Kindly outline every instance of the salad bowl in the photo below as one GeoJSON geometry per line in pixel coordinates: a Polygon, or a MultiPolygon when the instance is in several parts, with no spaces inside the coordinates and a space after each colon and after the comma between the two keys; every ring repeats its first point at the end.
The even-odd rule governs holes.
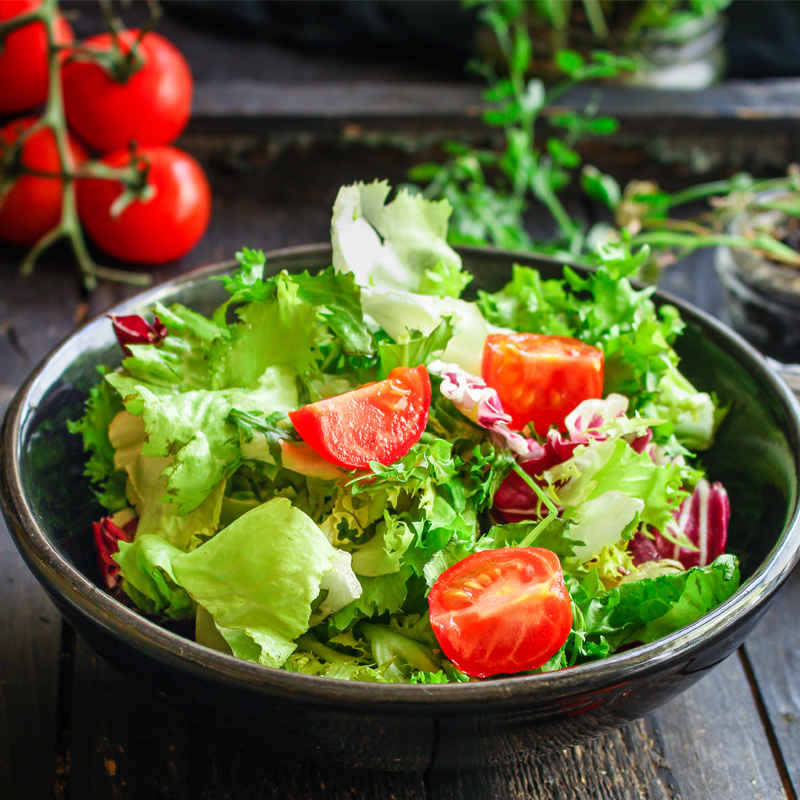
{"type": "MultiPolygon", "coordinates": [[[[10,407],[3,426],[0,496],[11,533],[26,562],[65,617],[99,655],[150,685],[166,701],[215,724],[254,732],[265,740],[271,752],[327,760],[343,765],[386,770],[445,770],[480,767],[525,758],[567,746],[638,719],[691,686],[731,653],[755,627],[800,556],[797,479],[800,430],[796,398],[754,349],[710,316],[657,292],[655,302],[677,305],[688,326],[676,345],[684,373],[700,390],[714,392],[729,409],[713,447],[701,455],[708,474],[726,485],[733,506],[728,549],[741,558],[742,586],[732,597],[691,625],[665,637],[596,662],[554,672],[449,685],[368,684],[274,670],[196,644],[178,622],[167,628],[123,605],[102,590],[88,527],[102,514],[83,475],[84,458],[80,438],[67,432],[67,421],[79,417],[89,388],[98,381],[98,365],[117,366],[121,357],[111,326],[103,317],[91,321],[48,356],[22,386],[10,407]]],[[[154,302],[178,302],[208,314],[223,300],[223,286],[207,278],[232,271],[233,263],[210,266],[143,293],[113,310],[120,315],[144,312],[154,302]]],[[[508,280],[514,263],[537,267],[546,278],[561,275],[560,263],[490,249],[460,248],[464,265],[475,277],[472,289],[495,290],[508,280]]],[[[330,246],[310,246],[273,252],[267,255],[268,270],[315,271],[332,263],[330,246]]]]}

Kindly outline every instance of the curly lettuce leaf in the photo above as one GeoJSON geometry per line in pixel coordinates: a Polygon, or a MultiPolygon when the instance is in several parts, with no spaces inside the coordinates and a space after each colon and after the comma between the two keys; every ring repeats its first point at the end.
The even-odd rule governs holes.
{"type": "Polygon", "coordinates": [[[141,449],[141,456],[170,460],[162,466],[167,482],[161,502],[177,505],[179,514],[186,514],[199,506],[224,477],[232,472],[240,458],[241,446],[239,427],[230,415],[234,408],[247,413],[259,411],[268,415],[293,410],[298,406],[297,375],[292,367],[281,364],[265,368],[257,381],[248,389],[233,389],[212,391],[192,390],[177,394],[135,383],[130,377],[114,373],[106,378],[121,394],[127,410],[142,419],[146,436],[141,449]]]}
{"type": "Polygon", "coordinates": [[[421,364],[427,364],[443,353],[446,349],[454,331],[449,319],[442,319],[438,326],[426,336],[419,331],[412,331],[400,342],[395,343],[381,342],[377,345],[380,363],[380,379],[385,378],[392,369],[401,366],[415,367],[421,364]]]}
{"type": "Polygon", "coordinates": [[[387,181],[375,181],[370,184],[359,183],[341,188],[334,204],[331,228],[333,251],[333,265],[337,272],[352,272],[361,287],[374,286],[419,293],[421,280],[429,270],[446,275],[461,271],[461,259],[447,244],[447,225],[452,208],[446,200],[430,201],[418,194],[413,195],[403,188],[389,204],[385,202],[391,188],[387,181]]]}
{"type": "Polygon", "coordinates": [[[112,420],[123,408],[121,398],[106,381],[102,381],[91,388],[86,404],[84,414],[80,419],[66,423],[69,431],[82,437],[84,451],[89,454],[83,473],[92,483],[92,489],[99,502],[111,512],[119,511],[128,505],[125,490],[125,473],[119,470],[114,462],[114,448],[109,439],[108,431],[112,420]]]}
{"type": "Polygon", "coordinates": [[[136,509],[138,515],[137,536],[156,535],[161,537],[172,546],[184,551],[213,536],[220,526],[221,505],[226,481],[220,481],[200,504],[188,513],[182,514],[174,503],[164,502],[167,486],[167,477],[164,473],[171,461],[171,456],[157,458],[142,455],[146,434],[142,419],[123,409],[114,419],[109,427],[109,438],[115,448],[114,463],[123,475],[127,475],[126,493],[128,502],[136,509]]]}

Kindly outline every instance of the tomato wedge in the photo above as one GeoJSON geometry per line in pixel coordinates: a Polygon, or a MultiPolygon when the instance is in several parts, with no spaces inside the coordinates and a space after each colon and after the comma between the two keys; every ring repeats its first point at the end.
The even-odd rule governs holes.
{"type": "Polygon", "coordinates": [[[426,368],[422,365],[414,368],[398,367],[391,371],[387,379],[363,386],[355,390],[305,406],[288,415],[301,438],[316,452],[330,462],[349,469],[366,469],[371,461],[390,464],[405,455],[422,434],[426,426],[431,398],[431,382],[426,368]]]}
{"type": "Polygon", "coordinates": [[[553,423],[563,429],[564,419],[579,403],[587,399],[601,397],[603,388],[603,351],[573,338],[562,336],[551,336],[528,333],[512,334],[490,334],[485,340],[482,358],[482,375],[487,384],[497,391],[504,409],[512,418],[512,426],[521,430],[529,421],[534,424],[537,434],[544,435],[553,423]]]}
{"type": "Polygon", "coordinates": [[[534,547],[508,547],[472,554],[442,573],[429,594],[430,622],[445,655],[462,671],[469,675],[481,678],[499,674],[511,674],[540,667],[556,653],[567,639],[572,626],[572,609],[558,558],[552,551],[534,547]]]}

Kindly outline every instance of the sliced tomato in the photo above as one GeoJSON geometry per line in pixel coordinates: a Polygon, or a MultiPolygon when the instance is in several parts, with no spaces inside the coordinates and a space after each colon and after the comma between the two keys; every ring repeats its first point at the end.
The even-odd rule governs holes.
{"type": "Polygon", "coordinates": [[[558,651],[566,640],[572,627],[572,609],[558,558],[552,551],[533,547],[507,547],[474,554],[460,561],[440,575],[429,594],[430,622],[445,655],[462,671],[469,675],[481,678],[499,674],[512,674],[542,666],[558,651]]]}
{"type": "Polygon", "coordinates": [[[603,351],[571,337],[519,333],[514,334],[490,334],[485,340],[482,358],[482,375],[487,384],[497,391],[504,409],[512,418],[512,426],[519,430],[531,421],[539,435],[544,435],[552,424],[562,429],[565,417],[581,402],[587,399],[601,397],[603,388],[603,351]]]}
{"type": "Polygon", "coordinates": [[[391,371],[387,379],[363,386],[353,391],[304,406],[288,415],[301,438],[316,452],[330,462],[349,469],[366,469],[370,461],[389,464],[404,456],[419,439],[426,427],[431,397],[430,378],[425,367],[421,365],[415,368],[399,367],[391,371]]]}

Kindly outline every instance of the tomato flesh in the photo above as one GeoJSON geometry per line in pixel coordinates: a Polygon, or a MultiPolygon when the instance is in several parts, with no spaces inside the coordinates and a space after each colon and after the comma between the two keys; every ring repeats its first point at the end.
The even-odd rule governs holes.
{"type": "Polygon", "coordinates": [[[558,558],[552,551],[534,547],[508,547],[472,554],[442,573],[429,593],[430,623],[445,655],[462,671],[469,675],[482,678],[499,674],[512,674],[541,667],[558,651],[566,640],[572,627],[572,609],[558,558]]]}
{"type": "Polygon", "coordinates": [[[603,351],[571,337],[519,333],[515,334],[492,334],[486,337],[482,358],[482,375],[487,384],[497,391],[504,409],[512,418],[512,426],[520,430],[529,422],[533,422],[537,434],[544,435],[552,424],[562,429],[565,417],[581,402],[587,399],[601,397],[603,388],[603,351]]]}
{"type": "Polygon", "coordinates": [[[405,455],[422,434],[426,426],[431,397],[430,379],[425,367],[421,365],[415,368],[399,367],[391,371],[387,379],[363,386],[355,390],[305,406],[288,414],[300,437],[317,453],[330,462],[349,469],[366,469],[371,461],[390,464],[405,455]]]}

